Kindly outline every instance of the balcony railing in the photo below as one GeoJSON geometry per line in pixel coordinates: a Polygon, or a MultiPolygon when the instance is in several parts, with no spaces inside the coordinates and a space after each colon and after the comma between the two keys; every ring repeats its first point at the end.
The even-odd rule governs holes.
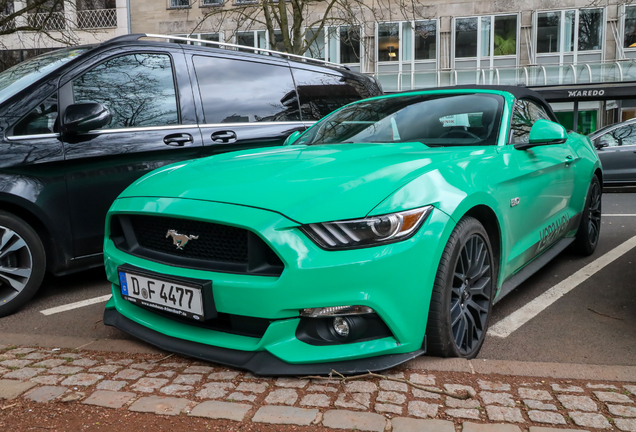
{"type": "Polygon", "coordinates": [[[52,12],[50,13],[37,13],[27,14],[27,22],[29,26],[36,29],[49,30],[61,30],[65,28],[65,17],[63,12],[52,12]]]}
{"type": "Polygon", "coordinates": [[[78,28],[85,29],[92,29],[117,28],[117,13],[116,9],[99,9],[97,10],[77,10],[77,22],[78,28]]]}
{"type": "MultiPolygon", "coordinates": [[[[10,20],[1,25],[0,23],[0,32],[9,31],[13,30],[15,27],[15,20],[10,20]]],[[[6,15],[0,15],[0,21],[4,19],[6,15]]]]}
{"type": "Polygon", "coordinates": [[[377,73],[373,74],[381,83],[385,91],[390,92],[430,88],[444,86],[480,84],[493,85],[517,85],[522,84],[528,86],[557,85],[563,85],[585,83],[600,83],[630,81],[636,81],[636,61],[630,59],[618,61],[577,64],[552,64],[534,65],[519,67],[508,67],[481,69],[461,69],[397,72],[377,73]]]}

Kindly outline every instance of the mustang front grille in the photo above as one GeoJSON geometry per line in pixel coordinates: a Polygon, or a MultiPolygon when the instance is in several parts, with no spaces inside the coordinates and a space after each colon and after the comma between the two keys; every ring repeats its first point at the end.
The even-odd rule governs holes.
{"type": "Polygon", "coordinates": [[[284,266],[277,254],[256,234],[246,229],[226,225],[181,218],[131,214],[113,216],[111,223],[111,238],[117,248],[125,252],[157,262],[175,266],[232,273],[266,275],[277,276],[281,274],[284,266]]]}

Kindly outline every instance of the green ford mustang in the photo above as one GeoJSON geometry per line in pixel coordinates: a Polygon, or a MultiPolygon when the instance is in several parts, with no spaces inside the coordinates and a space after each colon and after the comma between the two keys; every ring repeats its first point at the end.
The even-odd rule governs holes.
{"type": "Polygon", "coordinates": [[[475,357],[483,344],[492,305],[568,246],[590,255],[598,244],[600,225],[602,170],[596,152],[587,137],[569,132],[556,123],[551,107],[534,92],[518,87],[459,87],[384,96],[353,103],[322,119],[303,134],[293,133],[284,147],[242,151],[171,165],[146,175],[120,195],[109,211],[104,249],[106,269],[114,293],[106,308],[103,322],[167,350],[249,370],[260,375],[328,373],[333,369],[341,373],[386,369],[426,352],[438,356],[475,357]]]}

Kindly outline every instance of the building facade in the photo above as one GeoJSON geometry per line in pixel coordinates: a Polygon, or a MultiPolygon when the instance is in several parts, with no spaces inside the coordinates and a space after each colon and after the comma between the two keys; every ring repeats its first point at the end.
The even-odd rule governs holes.
{"type": "MultiPolygon", "coordinates": [[[[18,16],[4,25],[3,30],[11,30],[28,25],[43,31],[26,31],[14,32],[0,36],[0,71],[28,58],[46,51],[69,45],[74,45],[98,43],[116,36],[127,34],[130,30],[128,15],[127,0],[66,0],[53,11],[31,10],[18,16]]],[[[8,3],[6,10],[0,12],[6,16],[25,9],[29,4],[29,0],[15,0],[8,3]]]]}

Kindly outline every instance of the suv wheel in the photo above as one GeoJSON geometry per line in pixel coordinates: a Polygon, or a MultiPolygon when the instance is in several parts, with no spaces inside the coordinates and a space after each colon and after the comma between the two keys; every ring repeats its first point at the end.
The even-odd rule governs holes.
{"type": "Polygon", "coordinates": [[[35,230],[22,219],[10,213],[0,211],[0,317],[11,314],[27,302],[37,291],[42,281],[45,271],[46,257],[43,245],[35,230]]]}

